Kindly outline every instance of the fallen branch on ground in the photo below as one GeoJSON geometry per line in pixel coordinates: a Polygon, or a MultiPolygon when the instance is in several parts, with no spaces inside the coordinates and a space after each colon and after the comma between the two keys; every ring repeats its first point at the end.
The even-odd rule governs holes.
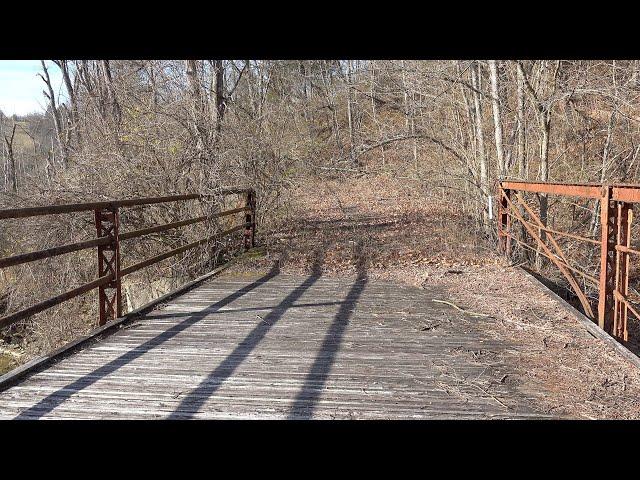
{"type": "Polygon", "coordinates": [[[458,306],[451,302],[445,301],[444,300],[432,299],[433,302],[446,304],[453,307],[458,310],[462,312],[471,316],[478,317],[482,317],[493,318],[493,316],[491,315],[479,313],[464,309],[458,306]]]}
{"type": "Polygon", "coordinates": [[[508,268],[514,268],[519,267],[528,263],[528,261],[526,261],[522,262],[513,264],[509,264],[507,267],[508,268]]]}

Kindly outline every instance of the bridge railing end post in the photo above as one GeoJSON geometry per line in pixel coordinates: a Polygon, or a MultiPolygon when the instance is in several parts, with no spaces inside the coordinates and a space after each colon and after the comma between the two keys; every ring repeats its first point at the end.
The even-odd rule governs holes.
{"type": "Polygon", "coordinates": [[[499,205],[498,219],[498,245],[500,252],[509,257],[511,256],[511,217],[509,213],[509,205],[507,200],[510,196],[510,190],[502,188],[502,182],[500,182],[498,192],[499,198],[498,207],[499,205]]]}
{"type": "Polygon", "coordinates": [[[245,218],[244,247],[246,251],[255,246],[256,215],[256,197],[255,190],[252,188],[247,191],[246,205],[249,209],[246,214],[245,218]]]}
{"type": "Polygon", "coordinates": [[[617,226],[617,219],[615,203],[611,198],[611,187],[605,185],[602,189],[602,195],[600,199],[601,248],[600,263],[599,287],[598,310],[598,324],[602,329],[611,334],[613,330],[614,303],[615,261],[617,226]]]}

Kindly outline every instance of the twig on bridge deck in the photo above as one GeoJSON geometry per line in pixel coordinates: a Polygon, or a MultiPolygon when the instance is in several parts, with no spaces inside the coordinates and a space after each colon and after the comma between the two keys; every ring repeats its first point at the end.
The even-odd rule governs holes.
{"type": "Polygon", "coordinates": [[[473,387],[484,393],[508,410],[510,410],[510,407],[501,401],[495,396],[490,393],[486,390],[479,386],[473,383],[469,382],[463,381],[464,383],[473,387]]]}
{"type": "Polygon", "coordinates": [[[464,309],[458,306],[451,302],[446,301],[437,299],[432,299],[433,302],[446,304],[453,307],[458,310],[462,312],[471,316],[477,317],[481,317],[494,318],[492,315],[479,313],[464,309]]]}
{"type": "MultiPolygon", "coordinates": [[[[552,326],[546,327],[548,326],[542,325],[537,325],[529,323],[520,322],[515,320],[513,320],[506,318],[502,318],[501,321],[505,327],[506,328],[507,328],[505,324],[503,323],[508,322],[519,326],[523,328],[533,328],[541,330],[549,330],[553,328],[552,326]]],[[[538,319],[543,320],[538,317],[534,314],[538,319]]]]}
{"type": "MultiPolygon", "coordinates": [[[[512,410],[510,406],[504,403],[494,395],[487,390],[472,382],[470,382],[465,379],[460,377],[454,372],[453,375],[446,373],[443,374],[444,377],[448,377],[454,379],[457,383],[466,385],[474,388],[480,391],[489,397],[508,410],[512,410]]],[[[456,387],[458,395],[470,395],[464,392],[458,387],[456,387]]],[[[448,394],[448,388],[452,385],[445,384],[441,382],[437,382],[442,385],[448,394]]]]}

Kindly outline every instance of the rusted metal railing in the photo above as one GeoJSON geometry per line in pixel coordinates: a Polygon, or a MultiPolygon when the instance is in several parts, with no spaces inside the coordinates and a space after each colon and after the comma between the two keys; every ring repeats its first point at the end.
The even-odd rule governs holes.
{"type": "Polygon", "coordinates": [[[561,271],[579,300],[586,315],[598,323],[601,328],[623,343],[629,341],[628,322],[630,312],[640,320],[639,314],[629,300],[629,281],[630,255],[640,255],[640,251],[631,248],[631,228],[633,217],[633,203],[640,203],[640,185],[563,184],[513,181],[502,181],[499,185],[498,237],[500,251],[511,257],[514,243],[548,259],[561,271]],[[599,205],[599,239],[584,236],[549,228],[543,218],[523,199],[523,191],[542,196],[552,195],[596,200],[599,205]],[[591,244],[599,248],[599,265],[593,268],[600,271],[596,275],[586,272],[573,263],[558,242],[557,237],[563,237],[591,244]],[[535,247],[527,243],[514,229],[514,221],[518,222],[531,239],[535,240],[535,247]],[[597,300],[589,299],[586,290],[587,284],[597,292],[597,300]]]}
{"type": "Polygon", "coordinates": [[[244,206],[212,214],[127,232],[120,232],[120,208],[151,205],[162,203],[198,200],[204,196],[197,194],[191,194],[60,205],[22,208],[0,210],[0,219],[11,219],[38,216],[93,211],[95,220],[97,238],[27,253],[0,258],[0,268],[5,268],[69,253],[97,247],[98,278],[66,292],[0,318],[0,328],[6,327],[66,301],[95,289],[99,288],[99,325],[103,325],[108,321],[122,316],[122,304],[121,281],[123,277],[151,265],[199,246],[225,237],[244,228],[244,248],[248,249],[254,247],[256,222],[256,197],[253,189],[230,188],[222,190],[221,195],[246,194],[244,206]],[[245,211],[244,222],[220,233],[190,243],[124,268],[121,267],[120,242],[206,221],[212,219],[231,215],[245,211]]]}

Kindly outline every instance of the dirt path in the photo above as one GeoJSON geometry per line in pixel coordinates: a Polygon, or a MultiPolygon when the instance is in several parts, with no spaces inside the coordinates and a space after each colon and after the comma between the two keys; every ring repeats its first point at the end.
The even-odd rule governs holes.
{"type": "Polygon", "coordinates": [[[436,287],[446,293],[444,300],[466,310],[490,316],[482,317],[482,328],[486,334],[509,343],[517,342],[520,348],[501,352],[499,361],[511,366],[511,371],[499,380],[532,392],[538,392],[536,408],[542,413],[579,418],[640,418],[640,371],[603,342],[589,334],[574,316],[563,309],[521,273],[495,254],[492,248],[474,235],[472,222],[462,211],[411,193],[400,181],[382,177],[323,183],[299,196],[288,223],[267,233],[264,254],[241,266],[237,270],[263,269],[277,260],[284,273],[304,274],[310,272],[317,250],[324,251],[323,275],[335,276],[354,275],[358,264],[365,267],[368,276],[425,288],[436,287]]]}

